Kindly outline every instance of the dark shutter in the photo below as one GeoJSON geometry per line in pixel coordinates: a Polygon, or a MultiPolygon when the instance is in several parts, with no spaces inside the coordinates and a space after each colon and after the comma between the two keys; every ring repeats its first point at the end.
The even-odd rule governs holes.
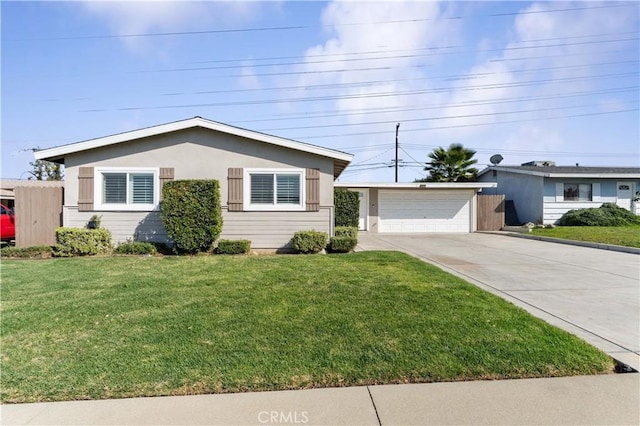
{"type": "Polygon", "coordinates": [[[94,211],[94,167],[80,167],[78,176],[79,180],[78,207],[78,211],[94,211]]]}
{"type": "Polygon", "coordinates": [[[228,168],[228,211],[243,211],[243,168],[228,168]]]}
{"type": "Polygon", "coordinates": [[[173,180],[175,176],[174,175],[174,168],[160,168],[159,180],[160,188],[160,200],[164,199],[163,198],[163,186],[165,182],[173,180]]]}
{"type": "Polygon", "coordinates": [[[319,211],[320,205],[320,173],[319,169],[308,168],[306,171],[306,211],[319,211]]]}

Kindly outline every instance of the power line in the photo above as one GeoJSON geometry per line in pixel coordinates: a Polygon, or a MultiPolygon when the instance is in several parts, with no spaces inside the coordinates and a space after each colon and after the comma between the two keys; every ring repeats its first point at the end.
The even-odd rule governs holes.
{"type": "Polygon", "coordinates": [[[611,4],[594,6],[528,11],[513,12],[492,14],[482,14],[462,16],[444,16],[433,18],[421,18],[367,22],[322,24],[313,26],[307,25],[294,25],[270,27],[239,28],[195,31],[183,31],[148,33],[136,33],[113,35],[93,35],[58,37],[49,37],[18,39],[5,39],[4,41],[12,42],[35,41],[95,40],[100,39],[137,38],[194,35],[258,32],[275,31],[286,31],[316,28],[328,28],[346,26],[358,26],[392,24],[400,24],[424,22],[438,20],[457,20],[481,17],[498,17],[534,14],[551,13],[572,11],[594,9],[603,9],[634,6],[636,5],[632,3],[628,4],[611,4]]]}
{"type": "MultiPolygon", "coordinates": [[[[175,68],[141,71],[144,72],[175,72],[198,71],[207,71],[228,69],[268,67],[277,66],[286,66],[315,64],[338,63],[374,60],[403,59],[416,58],[430,56],[434,56],[443,54],[450,55],[455,54],[484,53],[488,52],[544,48],[553,47],[564,47],[576,45],[594,44],[598,44],[629,41],[638,41],[640,38],[635,37],[633,38],[628,38],[608,40],[597,40],[569,43],[528,46],[511,47],[488,49],[480,49],[473,51],[465,51],[438,53],[412,54],[358,58],[350,58],[310,61],[285,62],[275,63],[244,65],[246,64],[230,65],[225,65],[202,67],[180,68],[175,68]]],[[[411,49],[407,51],[420,51],[432,48],[421,48],[419,49],[411,49]]],[[[262,75],[260,74],[251,74],[254,75],[262,75]]]]}
{"type": "MultiPolygon", "coordinates": [[[[637,112],[639,108],[634,108],[632,109],[628,109],[616,111],[611,111],[590,113],[550,117],[503,121],[487,123],[468,124],[464,125],[447,126],[420,128],[416,128],[404,130],[404,132],[428,131],[435,130],[439,130],[456,128],[475,127],[505,124],[525,122],[545,120],[552,120],[568,118],[572,118],[592,116],[617,114],[631,112],[637,112]]],[[[311,139],[330,138],[352,136],[360,136],[382,134],[389,133],[386,131],[373,131],[371,132],[345,133],[339,134],[320,135],[300,136],[294,136],[291,138],[300,140],[311,139]]]]}
{"type": "Polygon", "coordinates": [[[275,116],[278,118],[267,118],[247,120],[234,121],[235,124],[258,122],[284,121],[321,118],[344,117],[354,115],[371,115],[381,113],[420,111],[436,109],[492,105],[525,101],[530,101],[559,99],[617,93],[633,92],[637,92],[640,86],[633,86],[622,88],[615,88],[604,90],[576,92],[570,92],[565,94],[537,97],[514,97],[488,101],[480,100],[449,104],[438,104],[402,107],[385,107],[353,109],[341,110],[342,112],[327,114],[316,114],[302,113],[288,114],[284,117],[280,116],[275,116]]]}
{"type": "MultiPolygon", "coordinates": [[[[296,60],[314,58],[319,58],[343,56],[355,56],[371,54],[414,52],[428,50],[442,50],[460,47],[456,45],[450,46],[441,46],[423,47],[408,49],[386,49],[378,50],[337,53],[314,54],[290,56],[260,57],[254,58],[222,59],[188,62],[193,64],[208,63],[220,63],[239,62],[246,63],[247,61],[254,62],[282,60],[296,60]]],[[[529,43],[545,41],[553,41],[582,38],[633,35],[637,35],[637,31],[628,31],[626,32],[603,33],[575,36],[570,36],[547,38],[512,41],[510,44],[514,44],[529,43]]],[[[497,49],[487,49],[470,52],[466,51],[454,52],[457,53],[471,53],[482,52],[499,51],[504,49],[495,48],[497,49]]],[[[542,47],[549,47],[548,46],[532,46],[529,48],[542,47]]]]}
{"type": "MultiPolygon", "coordinates": [[[[626,76],[637,75],[639,72],[631,72],[627,73],[616,73],[574,77],[542,79],[516,82],[512,83],[504,83],[485,85],[454,86],[420,90],[385,92],[380,92],[367,94],[351,95],[339,95],[312,97],[270,99],[239,101],[230,101],[210,103],[162,105],[158,106],[139,106],[115,108],[118,111],[172,109],[201,107],[222,107],[267,104],[308,102],[353,99],[364,99],[395,96],[412,96],[421,94],[436,93],[452,90],[483,90],[501,88],[509,88],[536,85],[544,83],[560,83],[570,81],[589,80],[613,77],[622,77],[626,76]]],[[[105,109],[87,109],[79,112],[97,112],[106,111],[105,109]]]]}
{"type": "MultiPolygon", "coordinates": [[[[416,81],[435,80],[439,79],[452,81],[457,80],[491,76],[492,75],[529,73],[543,71],[563,70],[596,67],[612,65],[623,65],[636,64],[640,62],[639,60],[627,60],[623,61],[612,61],[550,67],[531,68],[497,72],[465,74],[459,74],[413,78],[373,80],[345,83],[329,83],[312,85],[278,86],[259,88],[231,89],[224,89],[205,91],[160,93],[158,96],[202,95],[219,94],[247,93],[252,92],[289,91],[305,89],[305,91],[322,89],[327,90],[342,88],[356,88],[373,86],[381,84],[416,81]]],[[[92,98],[83,97],[81,98],[72,98],[67,100],[76,100],[85,101],[92,98]]],[[[46,99],[47,102],[63,100],[61,99],[46,99]]]]}
{"type": "MultiPolygon", "coordinates": [[[[617,102],[611,102],[607,103],[591,104],[582,105],[564,106],[540,108],[497,112],[478,114],[456,115],[440,117],[432,117],[408,119],[404,119],[403,122],[417,122],[454,119],[482,117],[502,115],[549,111],[571,109],[599,106],[603,106],[609,104],[617,104],[617,102]]],[[[385,120],[383,121],[373,121],[353,123],[327,124],[307,126],[262,129],[260,130],[266,132],[273,131],[296,130],[339,127],[348,127],[365,125],[392,124],[398,120],[385,120]]],[[[640,102],[638,99],[629,102],[640,102]]]]}

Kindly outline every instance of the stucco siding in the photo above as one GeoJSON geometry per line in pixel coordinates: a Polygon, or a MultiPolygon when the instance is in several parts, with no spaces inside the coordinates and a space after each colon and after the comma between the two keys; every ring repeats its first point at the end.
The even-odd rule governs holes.
{"type": "Polygon", "coordinates": [[[520,222],[542,223],[543,219],[543,178],[539,176],[534,176],[522,174],[507,173],[495,170],[496,176],[491,172],[484,174],[479,180],[483,182],[496,182],[497,186],[496,190],[488,189],[483,189],[483,193],[491,195],[496,194],[504,194],[506,200],[513,200],[516,211],[520,222]]]}
{"type": "Polygon", "coordinates": [[[115,242],[131,239],[143,241],[166,241],[167,237],[160,220],[156,205],[156,211],[78,211],[79,167],[172,168],[175,180],[188,179],[215,179],[219,181],[224,224],[221,238],[252,240],[254,248],[278,248],[286,246],[295,231],[314,229],[331,233],[333,224],[333,159],[202,128],[194,128],[76,153],[65,156],[65,193],[64,226],[75,227],[84,227],[93,214],[102,215],[102,225],[111,231],[115,242]],[[319,211],[252,211],[228,212],[226,207],[228,199],[228,168],[319,169],[319,211]]]}
{"type": "Polygon", "coordinates": [[[216,179],[220,182],[222,204],[227,205],[227,178],[228,168],[316,168],[320,170],[320,206],[333,206],[333,161],[328,158],[293,150],[210,130],[196,128],[156,136],[67,155],[65,159],[65,176],[66,183],[65,206],[77,206],[79,167],[173,167],[175,172],[175,179],[216,179]]]}

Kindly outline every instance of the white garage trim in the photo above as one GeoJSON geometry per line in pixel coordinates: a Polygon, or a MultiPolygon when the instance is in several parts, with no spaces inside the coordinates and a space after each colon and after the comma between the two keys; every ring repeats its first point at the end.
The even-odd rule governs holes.
{"type": "Polygon", "coordinates": [[[378,232],[417,233],[440,232],[472,232],[474,225],[474,199],[476,191],[472,190],[406,190],[380,190],[378,199],[379,209],[378,232]]]}

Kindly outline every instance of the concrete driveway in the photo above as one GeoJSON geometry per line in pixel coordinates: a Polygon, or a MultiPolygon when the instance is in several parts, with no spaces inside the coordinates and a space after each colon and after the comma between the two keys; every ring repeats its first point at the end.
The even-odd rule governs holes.
{"type": "Polygon", "coordinates": [[[622,362],[640,370],[640,255],[511,237],[506,235],[476,233],[470,234],[374,234],[360,233],[358,247],[364,250],[396,250],[404,252],[436,265],[523,308],[548,322],[579,336],[622,362]]]}

